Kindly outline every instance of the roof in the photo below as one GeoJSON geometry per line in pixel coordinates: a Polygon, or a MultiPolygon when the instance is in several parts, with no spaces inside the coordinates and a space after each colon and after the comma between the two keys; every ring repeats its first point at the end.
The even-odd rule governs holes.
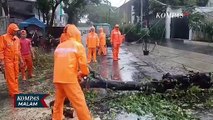
{"type": "Polygon", "coordinates": [[[41,28],[45,29],[46,25],[42,22],[36,18],[35,17],[31,17],[33,18],[30,18],[20,23],[19,26],[21,28],[28,27],[30,25],[35,25],[41,28]]]}

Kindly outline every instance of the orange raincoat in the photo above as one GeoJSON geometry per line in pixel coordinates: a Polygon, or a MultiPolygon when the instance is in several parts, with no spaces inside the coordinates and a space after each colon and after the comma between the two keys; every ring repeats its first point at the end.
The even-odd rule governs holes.
{"type": "Polygon", "coordinates": [[[100,32],[99,36],[100,44],[99,54],[100,56],[103,52],[103,55],[106,55],[107,53],[106,39],[106,34],[104,33],[103,28],[100,28],[100,32]]]}
{"type": "Polygon", "coordinates": [[[87,44],[88,50],[88,63],[90,63],[93,56],[93,61],[96,62],[97,62],[96,58],[96,54],[97,50],[96,52],[97,47],[99,47],[99,40],[98,35],[94,32],[90,32],[87,37],[86,46],[87,44]]]}
{"type": "Polygon", "coordinates": [[[113,49],[113,60],[116,60],[114,61],[118,60],[118,56],[121,43],[122,44],[124,37],[123,35],[122,37],[120,30],[119,32],[119,28],[116,28],[112,30],[111,35],[111,42],[113,49]]]}
{"type": "Polygon", "coordinates": [[[20,52],[20,39],[19,41],[18,37],[14,36],[16,31],[19,30],[18,26],[15,24],[13,23],[9,25],[7,29],[7,33],[1,36],[0,39],[0,61],[3,61],[5,66],[5,73],[7,84],[9,91],[10,96],[13,97],[14,97],[15,94],[19,94],[18,80],[19,68],[19,61],[21,57],[20,52]]]}
{"type": "Polygon", "coordinates": [[[74,26],[68,26],[66,35],[69,39],[65,41],[64,42],[59,44],[56,49],[54,55],[54,76],[53,81],[55,85],[56,91],[55,98],[55,102],[53,110],[53,120],[62,120],[63,116],[63,107],[65,96],[69,99],[77,113],[78,119],[81,120],[91,120],[91,116],[88,108],[86,104],[85,97],[81,88],[78,81],[78,73],[81,73],[83,77],[89,74],[89,70],[87,66],[86,54],[85,49],[82,44],[76,41],[75,31],[74,26]],[[80,67],[80,72],[78,72],[78,71],[80,67]]]}

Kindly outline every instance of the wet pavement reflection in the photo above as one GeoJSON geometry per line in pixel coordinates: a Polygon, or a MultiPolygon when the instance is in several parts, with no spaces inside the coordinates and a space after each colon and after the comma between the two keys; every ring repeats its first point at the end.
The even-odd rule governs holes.
{"type": "MultiPolygon", "coordinates": [[[[135,80],[135,77],[134,77],[136,73],[140,73],[136,66],[133,64],[138,61],[137,60],[133,55],[124,48],[121,48],[119,56],[120,60],[116,61],[113,61],[112,56],[112,52],[111,48],[108,48],[108,52],[107,56],[98,56],[98,63],[91,63],[90,65],[94,71],[95,70],[98,73],[104,78],[109,80],[122,81],[122,82],[133,81],[135,80]]],[[[139,79],[144,78],[142,77],[140,78],[136,78],[139,79]]]]}

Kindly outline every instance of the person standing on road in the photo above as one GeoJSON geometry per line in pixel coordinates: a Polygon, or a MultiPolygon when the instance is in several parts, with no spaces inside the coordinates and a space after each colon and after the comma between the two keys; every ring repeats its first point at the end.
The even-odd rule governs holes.
{"type": "Polygon", "coordinates": [[[56,91],[55,96],[55,101],[53,109],[53,115],[52,120],[62,120],[63,116],[63,109],[65,97],[67,97],[76,111],[79,120],[91,120],[91,116],[88,108],[86,103],[84,94],[80,86],[78,78],[87,76],[89,74],[89,70],[87,64],[85,47],[84,49],[83,45],[76,41],[76,37],[75,35],[76,33],[75,26],[68,26],[66,35],[68,38],[67,40],[59,44],[56,49],[54,53],[54,71],[53,82],[55,86],[56,91]]]}
{"type": "Polygon", "coordinates": [[[99,55],[103,54],[105,57],[107,53],[106,38],[106,35],[103,30],[103,28],[100,28],[99,38],[100,42],[99,55]]]}
{"type": "Polygon", "coordinates": [[[30,78],[34,77],[33,72],[33,62],[32,57],[34,60],[35,56],[32,48],[31,42],[32,41],[26,38],[27,34],[25,30],[21,30],[21,37],[20,41],[21,49],[21,53],[24,63],[24,64],[25,65],[21,66],[22,80],[26,80],[27,79],[26,77],[26,73],[25,72],[27,68],[28,73],[28,77],[30,78]]]}
{"type": "Polygon", "coordinates": [[[95,28],[93,27],[91,27],[90,32],[87,37],[86,44],[86,45],[88,48],[88,63],[90,63],[93,56],[93,61],[96,62],[97,62],[96,57],[97,48],[99,48],[99,40],[98,36],[95,32],[95,28]]]}
{"type": "Polygon", "coordinates": [[[7,29],[7,33],[1,36],[0,39],[0,63],[5,69],[5,75],[7,84],[9,91],[10,96],[13,97],[14,97],[15,94],[19,94],[18,80],[19,70],[19,63],[20,61],[22,66],[23,65],[23,61],[20,52],[20,41],[18,37],[16,36],[17,32],[19,29],[17,25],[13,23],[10,23],[7,29]]]}
{"type": "Polygon", "coordinates": [[[122,43],[124,39],[124,36],[126,35],[121,35],[121,33],[119,29],[119,25],[117,23],[111,33],[111,41],[110,41],[112,45],[113,49],[113,60],[116,61],[118,60],[118,57],[120,46],[122,43]]]}

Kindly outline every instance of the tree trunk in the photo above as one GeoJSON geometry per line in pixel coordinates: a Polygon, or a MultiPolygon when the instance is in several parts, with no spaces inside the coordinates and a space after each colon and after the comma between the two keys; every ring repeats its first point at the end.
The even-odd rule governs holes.
{"type": "Polygon", "coordinates": [[[163,80],[152,80],[151,82],[144,84],[137,82],[121,82],[117,81],[105,80],[103,78],[99,77],[92,72],[90,73],[92,73],[95,80],[91,81],[90,80],[86,80],[82,83],[81,84],[83,88],[106,88],[114,90],[131,90],[146,91],[150,89],[150,88],[156,92],[162,93],[166,91],[168,89],[173,89],[176,87],[177,87],[181,90],[188,89],[191,85],[197,86],[203,89],[207,89],[211,87],[213,82],[211,79],[210,74],[204,73],[194,73],[186,75],[172,75],[168,73],[163,76],[162,79],[163,80]]]}
{"type": "Polygon", "coordinates": [[[46,22],[45,17],[46,19],[45,14],[46,13],[42,13],[43,20],[44,24],[46,22]]]}
{"type": "Polygon", "coordinates": [[[53,25],[55,14],[55,13],[57,6],[54,6],[52,10],[52,14],[51,15],[49,27],[52,27],[53,25]]]}
{"type": "Polygon", "coordinates": [[[54,20],[55,14],[55,13],[57,6],[61,3],[56,3],[56,5],[52,7],[52,12],[50,20],[50,23],[48,25],[48,29],[47,33],[50,34],[50,29],[52,28],[54,20]]]}
{"type": "Polygon", "coordinates": [[[38,7],[38,11],[39,21],[40,19],[41,15],[40,17],[40,11],[38,7]]]}
{"type": "Polygon", "coordinates": [[[2,2],[2,6],[4,10],[5,16],[9,16],[9,9],[7,0],[4,1],[6,2],[2,2]]]}

